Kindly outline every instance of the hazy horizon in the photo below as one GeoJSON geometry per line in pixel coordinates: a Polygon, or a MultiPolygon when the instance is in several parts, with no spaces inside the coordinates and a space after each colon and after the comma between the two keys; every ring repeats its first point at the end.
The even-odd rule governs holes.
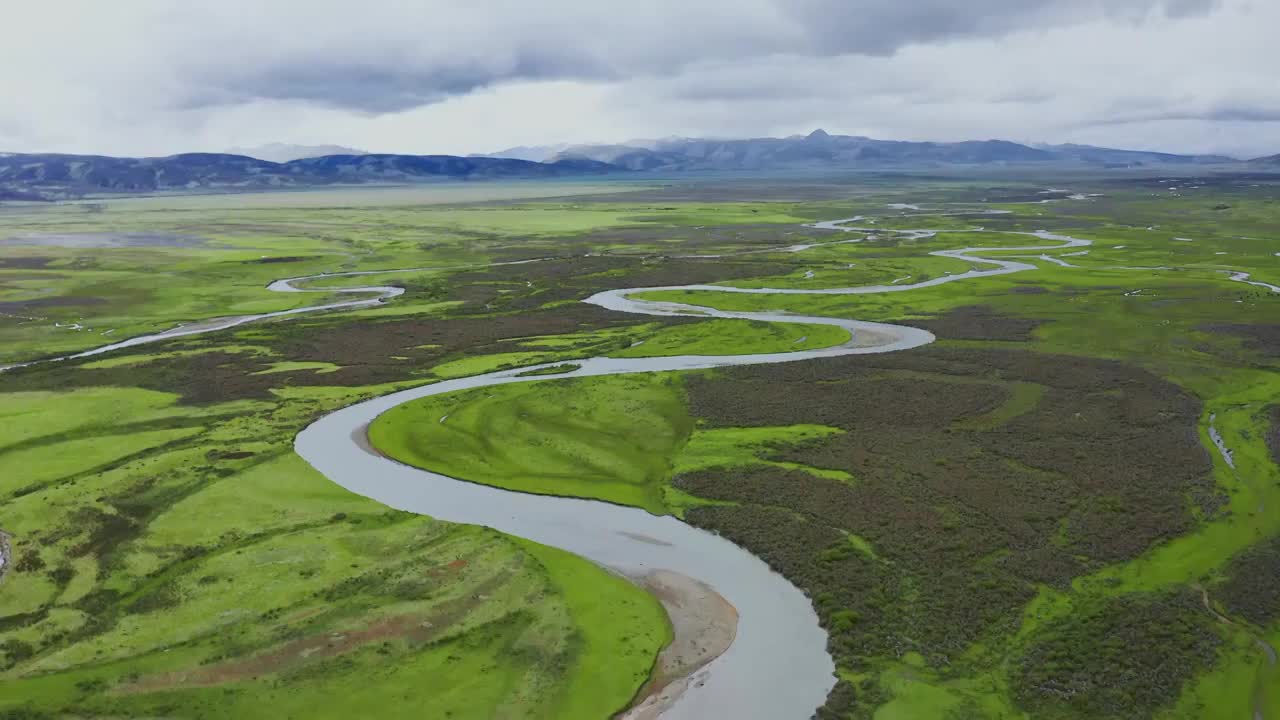
{"type": "MultiPolygon", "coordinates": [[[[428,151],[411,153],[393,149],[372,149],[351,147],[337,148],[353,152],[329,154],[394,154],[417,155],[473,155],[494,156],[506,151],[525,148],[534,149],[600,145],[628,145],[639,147],[666,140],[689,140],[728,141],[795,138],[807,136],[809,132],[799,132],[786,135],[764,136],[729,136],[721,135],[681,136],[673,135],[651,138],[633,138],[617,141],[598,141],[589,139],[571,142],[504,145],[485,150],[451,153],[428,151]]],[[[222,148],[195,148],[157,155],[141,155],[133,157],[165,157],[184,154],[202,153],[242,155],[277,162],[285,162],[264,156],[272,153],[263,150],[278,152],[283,149],[300,148],[330,148],[338,143],[289,143],[275,140],[249,146],[222,148]]],[[[873,140],[946,143],[972,141],[1009,141],[1035,148],[1055,147],[1073,144],[1041,140],[1023,141],[1000,137],[970,137],[942,140],[935,138],[910,139],[891,137],[874,137],[873,140]]],[[[1261,156],[1223,153],[1195,153],[1173,148],[1118,146],[1097,146],[1111,149],[1193,155],[1221,155],[1242,161],[1261,156]]],[[[113,154],[91,151],[43,151],[39,150],[17,151],[0,148],[0,156],[11,154],[56,154],[114,156],[113,154]]],[[[853,134],[816,127],[833,136],[852,136],[853,134]]]]}

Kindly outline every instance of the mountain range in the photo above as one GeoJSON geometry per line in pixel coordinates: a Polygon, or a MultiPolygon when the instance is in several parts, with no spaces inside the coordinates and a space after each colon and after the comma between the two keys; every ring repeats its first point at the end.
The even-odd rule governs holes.
{"type": "Polygon", "coordinates": [[[58,199],[110,193],[144,194],[158,192],[213,190],[227,191],[375,183],[398,184],[447,180],[528,179],[594,175],[618,171],[617,166],[585,159],[563,159],[544,163],[500,158],[386,154],[330,155],[278,163],[240,155],[204,153],[194,153],[155,158],[117,158],[104,156],[0,153],[0,199],[58,199]]]}
{"type": "Polygon", "coordinates": [[[881,140],[859,136],[832,135],[820,129],[807,135],[778,138],[728,139],[674,138],[634,141],[630,143],[513,148],[488,155],[492,157],[517,157],[533,160],[589,159],[613,164],[632,170],[755,170],[819,168],[918,167],[1036,163],[1051,163],[1106,167],[1133,167],[1175,164],[1208,164],[1235,163],[1236,159],[1215,155],[1189,155],[1112,149],[1082,145],[1050,145],[1030,146],[1002,140],[969,141],[944,143],[881,140]]]}
{"type": "Polygon", "coordinates": [[[258,190],[372,183],[399,184],[454,180],[561,178],[619,173],[714,171],[830,171],[1020,166],[1050,168],[1150,168],[1211,166],[1255,170],[1280,166],[1280,155],[1245,162],[1219,155],[1191,155],[1117,149],[1072,144],[1031,146],[1003,140],[952,142],[897,141],[838,135],[818,130],[803,136],[744,139],[672,138],[613,144],[524,146],[490,154],[473,156],[370,154],[338,146],[295,146],[276,143],[243,151],[285,159],[275,161],[243,154],[192,153],[153,158],[123,158],[89,155],[0,153],[0,201],[74,198],[92,194],[258,190]]]}

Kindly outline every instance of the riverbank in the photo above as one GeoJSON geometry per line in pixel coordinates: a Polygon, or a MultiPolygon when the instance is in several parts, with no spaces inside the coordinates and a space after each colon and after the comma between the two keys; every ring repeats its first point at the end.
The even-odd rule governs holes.
{"type": "Polygon", "coordinates": [[[637,701],[631,709],[618,716],[618,720],[654,720],[675,704],[688,688],[701,682],[698,672],[729,649],[737,635],[738,613],[735,607],[706,584],[675,572],[656,570],[631,579],[656,597],[667,612],[672,625],[673,639],[659,654],[649,681],[637,696],[637,701]]]}

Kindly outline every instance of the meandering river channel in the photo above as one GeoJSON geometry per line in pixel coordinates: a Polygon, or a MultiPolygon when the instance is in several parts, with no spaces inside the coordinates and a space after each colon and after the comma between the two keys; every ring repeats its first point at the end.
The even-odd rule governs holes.
{"type": "MultiPolygon", "coordinates": [[[[827,638],[807,597],[761,560],[719,536],[688,526],[674,518],[595,501],[525,494],[467,482],[400,464],[370,451],[365,434],[369,423],[391,408],[418,399],[466,389],[576,377],[717,368],[907,350],[933,342],[935,336],[918,328],[837,318],[797,315],[784,312],[730,312],[680,303],[645,301],[634,296],[657,289],[778,295],[850,295],[909,291],[968,279],[1036,269],[1033,264],[1012,259],[1009,253],[1040,253],[1091,245],[1089,241],[1043,231],[1032,233],[1003,233],[1031,236],[1041,243],[1019,247],[973,247],[929,253],[970,263],[972,269],[919,282],[827,289],[759,288],[701,285],[616,289],[593,295],[584,301],[617,312],[646,315],[680,315],[833,325],[850,330],[851,340],[839,346],[794,352],[720,356],[692,355],[646,358],[594,358],[572,361],[577,369],[552,376],[529,376],[527,372],[559,363],[505,370],[408,389],[341,409],[313,423],[295,438],[296,452],[336,484],[390,506],[452,522],[483,525],[575,553],[633,578],[664,570],[700,581],[732,604],[738,612],[738,631],[730,646],[659,707],[661,718],[673,720],[720,718],[779,720],[809,718],[835,684],[834,663],[826,651],[827,638]]],[[[131,339],[44,362],[80,358],[177,337],[210,332],[269,318],[378,304],[405,292],[396,286],[330,288],[301,286],[328,278],[450,269],[417,268],[327,274],[273,281],[270,291],[359,294],[357,299],[258,315],[219,318],[131,339]]],[[[862,217],[813,223],[814,230],[923,239],[941,230],[896,230],[854,226],[862,217]]],[[[826,245],[861,242],[862,236],[751,252],[801,252],[826,245]]],[[[1280,287],[1251,280],[1246,272],[1231,272],[1231,279],[1280,293],[1280,287]]],[[[1071,266],[1044,253],[1031,258],[1071,266]]]]}
{"type": "MultiPolygon", "coordinates": [[[[1043,232],[1030,234],[1053,245],[937,251],[932,254],[989,266],[920,283],[817,290],[752,288],[699,285],[611,290],[586,298],[586,302],[620,312],[650,315],[698,314],[711,317],[835,325],[851,331],[852,339],[843,345],[799,352],[715,356],[695,355],[647,358],[595,358],[574,361],[578,369],[551,377],[523,374],[556,363],[496,372],[409,389],[347,407],[318,420],[297,436],[295,449],[318,470],[343,487],[391,506],[453,522],[480,524],[572,552],[634,577],[653,570],[672,571],[704,582],[735,606],[739,615],[738,634],[729,649],[705,667],[660,716],[669,719],[724,718],[809,718],[835,683],[833,662],[826,650],[826,636],[807,597],[762,561],[719,536],[686,525],[677,519],[595,501],[524,494],[458,480],[398,463],[365,450],[364,434],[369,423],[384,412],[405,402],[465,389],[575,377],[714,368],[906,350],[933,342],[935,336],[922,329],[838,318],[795,315],[783,312],[726,312],[704,307],[636,299],[635,294],[660,289],[766,294],[862,294],[904,291],[977,277],[1035,269],[1034,264],[983,257],[981,252],[1041,251],[1088,245],[1089,241],[1043,232]]],[[[821,229],[845,230],[842,220],[819,224],[821,229]]],[[[933,231],[904,231],[918,236],[933,231]]]]}
{"type": "MultiPolygon", "coordinates": [[[[726,651],[704,667],[660,709],[661,718],[672,720],[715,718],[778,720],[809,718],[835,684],[834,665],[826,650],[827,638],[807,597],[762,561],[720,536],[688,526],[675,518],[595,501],[525,494],[467,482],[400,464],[370,451],[364,434],[370,422],[391,408],[418,399],[466,389],[565,378],[742,366],[905,350],[932,343],[935,336],[922,329],[888,324],[775,312],[729,312],[679,303],[646,301],[633,296],[653,290],[693,290],[729,293],[850,295],[909,291],[968,279],[1036,269],[1033,264],[983,254],[1050,251],[1090,245],[1089,241],[1042,231],[1023,234],[1044,242],[1022,247],[969,248],[935,251],[930,254],[968,262],[974,269],[921,282],[829,289],[755,288],[703,285],[619,289],[598,293],[584,301],[610,310],[641,315],[683,315],[833,325],[850,330],[851,340],[841,345],[813,350],[745,355],[689,355],[647,358],[594,358],[573,361],[577,369],[553,376],[528,376],[529,372],[558,362],[456,379],[405,390],[349,406],[314,422],[295,438],[296,452],[334,483],[387,505],[451,522],[479,524],[572,552],[635,578],[661,569],[705,583],[738,611],[737,635],[726,651]]],[[[406,273],[409,269],[329,274],[276,281],[267,288],[278,292],[359,293],[360,299],[267,314],[216,319],[45,361],[78,358],[181,336],[210,332],[272,317],[377,304],[405,292],[391,285],[339,289],[299,287],[301,283],[342,276],[406,273]]],[[[935,230],[892,230],[853,226],[861,217],[817,223],[809,227],[833,232],[873,233],[919,239],[933,235],[935,230]]],[[[832,243],[812,243],[777,250],[797,253],[832,243]]],[[[858,237],[833,243],[860,242],[858,237]]]]}

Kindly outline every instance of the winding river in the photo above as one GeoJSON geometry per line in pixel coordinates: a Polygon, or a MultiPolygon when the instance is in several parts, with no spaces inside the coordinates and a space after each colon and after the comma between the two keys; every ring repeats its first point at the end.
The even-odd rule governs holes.
{"type": "MultiPolygon", "coordinates": [[[[657,290],[687,290],[778,295],[850,295],[908,291],[967,279],[1029,271],[1037,266],[989,253],[1040,252],[1088,246],[1090,241],[1041,231],[1015,234],[1033,237],[1040,243],[1021,247],[973,247],[929,253],[983,267],[915,283],[825,289],[741,288],[713,284],[609,290],[584,301],[617,312],[647,315],[680,315],[833,325],[850,330],[851,340],[841,345],[814,350],[746,355],[690,355],[648,358],[594,358],[574,361],[576,370],[552,376],[527,376],[528,371],[560,364],[554,363],[488,373],[405,390],[346,407],[316,421],[296,436],[295,449],[306,461],[338,485],[392,507],[452,522],[478,524],[572,552],[633,577],[657,570],[672,571],[705,583],[738,609],[738,632],[729,649],[701,670],[660,716],[672,720],[724,718],[773,720],[810,717],[835,684],[834,663],[826,651],[827,638],[807,597],[761,560],[719,536],[689,526],[674,518],[596,501],[524,494],[458,480],[403,465],[367,450],[366,426],[382,413],[405,402],[465,389],[565,378],[742,366],[904,350],[930,344],[935,337],[923,329],[839,318],[797,315],[784,312],[728,312],[700,306],[638,299],[635,294],[657,290]]],[[[298,283],[342,276],[405,273],[412,269],[329,274],[276,281],[267,288],[278,292],[361,293],[372,297],[280,312],[220,319],[128,340],[54,360],[85,357],[127,347],[226,328],[266,318],[377,304],[403,293],[403,288],[384,286],[332,289],[298,287],[298,283]]],[[[919,239],[935,235],[935,230],[893,230],[852,226],[860,217],[812,224],[812,228],[834,232],[873,233],[919,239]]],[[[773,250],[798,252],[835,243],[816,243],[773,250]]]]}
{"type": "Polygon", "coordinates": [[[522,264],[540,261],[540,259],[450,267],[426,267],[406,269],[325,273],[318,275],[282,279],[274,281],[267,286],[268,291],[287,293],[357,294],[364,296],[359,299],[307,306],[287,310],[248,315],[213,318],[171,328],[158,333],[142,335],[68,355],[0,366],[0,371],[42,363],[86,358],[121,349],[159,342],[180,337],[209,333],[267,319],[336,310],[375,306],[404,293],[404,288],[393,286],[367,286],[347,288],[323,288],[319,289],[299,288],[295,283],[332,278],[403,273],[455,270],[522,264]]]}
{"type": "MultiPolygon", "coordinates": [[[[524,494],[462,481],[397,463],[364,449],[366,426],[382,413],[405,402],[460,390],[550,379],[526,373],[558,362],[451,380],[402,391],[344,408],[317,421],[297,436],[294,448],[310,464],[342,487],[390,506],[453,522],[479,524],[564,549],[634,577],[655,570],[673,571],[705,583],[735,606],[739,615],[738,634],[729,649],[705,667],[661,716],[675,720],[715,717],[778,719],[810,717],[834,685],[834,663],[826,651],[826,636],[807,597],[761,560],[719,536],[686,525],[675,518],[594,501],[524,494]]],[[[910,284],[814,290],[695,285],[611,290],[594,295],[585,301],[615,311],[648,315],[684,315],[834,325],[850,330],[851,340],[839,346],[796,352],[717,356],[693,355],[650,358],[594,358],[574,361],[578,369],[551,377],[563,378],[742,366],[904,350],[929,344],[935,337],[922,329],[839,318],[797,315],[783,312],[728,312],[705,307],[637,299],[634,294],[656,290],[694,290],[762,294],[862,294],[904,291],[977,277],[1013,273],[1036,268],[1032,264],[980,256],[985,251],[1040,251],[1088,245],[1089,241],[1041,232],[1028,234],[1054,245],[935,251],[931,254],[992,267],[910,284]]],[[[863,231],[834,221],[819,224],[819,229],[863,231]]],[[[934,231],[898,231],[921,237],[934,231]]]]}

